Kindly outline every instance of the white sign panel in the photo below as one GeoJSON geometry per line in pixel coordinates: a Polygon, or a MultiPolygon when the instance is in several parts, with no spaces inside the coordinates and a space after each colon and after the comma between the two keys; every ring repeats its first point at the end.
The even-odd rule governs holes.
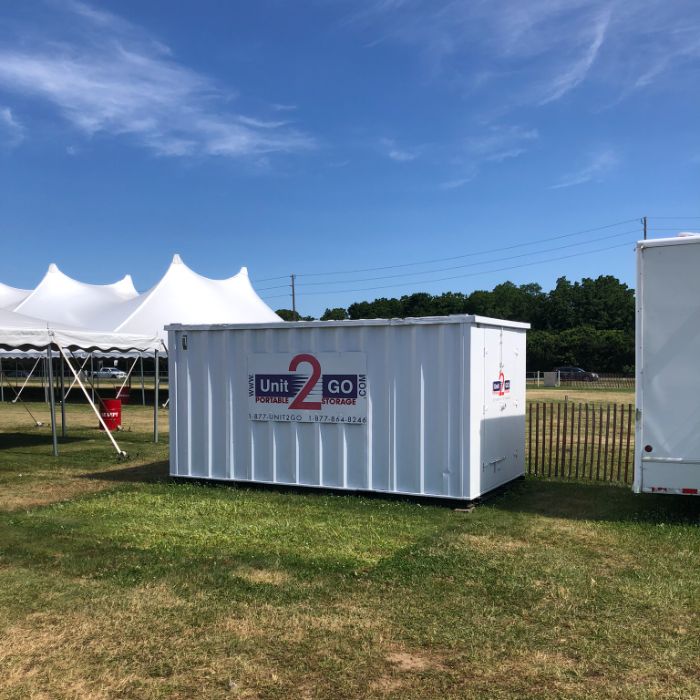
{"type": "Polygon", "coordinates": [[[333,353],[248,354],[249,400],[249,416],[251,420],[357,424],[362,425],[367,423],[367,386],[365,353],[355,352],[333,353]]]}

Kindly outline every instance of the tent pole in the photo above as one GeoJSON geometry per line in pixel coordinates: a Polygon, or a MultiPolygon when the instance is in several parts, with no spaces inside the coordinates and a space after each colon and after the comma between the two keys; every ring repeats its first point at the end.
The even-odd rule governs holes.
{"type": "MultiPolygon", "coordinates": [[[[64,400],[67,398],[70,392],[73,388],[76,382],[74,378],[64,395],[64,400]]],[[[80,366],[79,371],[81,373],[83,372],[87,363],[89,359],[87,355],[80,366]]],[[[77,359],[76,362],[77,364],[77,359]]]]}
{"type": "MultiPolygon", "coordinates": [[[[130,369],[128,371],[127,375],[122,384],[116,393],[116,398],[120,398],[123,390],[126,384],[130,379],[133,371],[138,361],[138,356],[132,364],[130,369]]],[[[131,384],[129,384],[129,385],[131,389],[131,384]]]]}
{"type": "Polygon", "coordinates": [[[154,382],[155,382],[154,389],[154,443],[158,443],[158,418],[159,396],[159,353],[157,349],[154,352],[155,365],[154,382]]]}
{"type": "Polygon", "coordinates": [[[94,403],[90,399],[90,395],[67,357],[63,348],[57,344],[58,349],[63,357],[88,401],[99,421],[120,457],[126,457],[127,453],[120,448],[113,436],[111,432],[107,427],[100,413],[97,409],[94,403]]]}
{"type": "Polygon", "coordinates": [[[66,437],[66,427],[65,404],[65,399],[64,372],[64,364],[63,357],[59,355],[60,386],[61,406],[61,431],[62,437],[66,437]]]}
{"type": "Polygon", "coordinates": [[[48,390],[45,380],[47,373],[47,364],[45,357],[42,363],[42,387],[44,391],[45,397],[45,403],[49,403],[48,390]]]}
{"type": "Polygon", "coordinates": [[[144,377],[143,358],[143,354],[140,354],[140,369],[141,387],[142,401],[142,405],[145,406],[145,394],[144,377]]]}
{"type": "Polygon", "coordinates": [[[91,377],[90,381],[92,392],[92,403],[94,404],[95,397],[94,382],[94,370],[93,355],[91,351],[90,356],[90,377],[91,377]]]}
{"type": "Polygon", "coordinates": [[[4,402],[4,376],[2,368],[2,360],[0,357],[0,402],[4,402]]]}
{"type": "MultiPolygon", "coordinates": [[[[16,393],[16,397],[13,401],[13,403],[17,403],[16,402],[32,376],[38,365],[43,358],[39,357],[32,368],[19,391],[14,393],[16,393]]],[[[43,385],[43,379],[42,382],[43,385]]]]}
{"type": "Polygon", "coordinates": [[[51,351],[51,346],[50,343],[47,347],[48,384],[52,434],[53,450],[53,456],[58,457],[57,433],[56,428],[55,399],[53,389],[53,377],[51,351]]]}

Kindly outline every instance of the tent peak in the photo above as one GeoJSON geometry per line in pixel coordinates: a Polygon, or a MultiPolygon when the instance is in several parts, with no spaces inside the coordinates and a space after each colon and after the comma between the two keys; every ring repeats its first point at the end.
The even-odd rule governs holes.
{"type": "Polygon", "coordinates": [[[172,264],[184,264],[180,255],[176,253],[173,257],[171,265],[172,264]]]}
{"type": "Polygon", "coordinates": [[[56,263],[50,263],[47,273],[60,273],[60,271],[56,263]]]}
{"type": "Polygon", "coordinates": [[[237,274],[240,275],[247,277],[248,277],[248,269],[245,265],[244,267],[243,265],[237,274]]]}

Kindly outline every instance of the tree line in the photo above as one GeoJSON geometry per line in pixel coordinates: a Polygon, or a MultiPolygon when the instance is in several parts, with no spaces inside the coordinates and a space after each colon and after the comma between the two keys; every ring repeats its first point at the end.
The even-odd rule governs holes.
{"type": "MultiPolygon", "coordinates": [[[[420,292],[396,298],[382,298],[352,304],[346,307],[327,308],[320,320],[396,318],[458,314],[473,314],[531,323],[532,329],[528,334],[528,371],[549,370],[558,365],[577,365],[589,370],[611,373],[628,373],[634,370],[635,291],[613,276],[605,275],[572,282],[561,276],[552,290],[546,291],[537,283],[518,285],[511,282],[500,283],[492,291],[478,290],[469,293],[451,292],[435,295],[420,292]]],[[[291,310],[280,309],[277,313],[286,320],[295,320],[291,310]]],[[[297,320],[312,320],[310,316],[301,318],[297,313],[297,320]]]]}

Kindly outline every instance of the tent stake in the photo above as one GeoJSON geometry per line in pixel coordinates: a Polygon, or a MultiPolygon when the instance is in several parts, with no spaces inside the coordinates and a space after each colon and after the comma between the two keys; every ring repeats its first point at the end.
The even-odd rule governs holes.
{"type": "Polygon", "coordinates": [[[48,386],[49,390],[49,397],[51,421],[52,438],[53,446],[53,456],[58,457],[57,433],[56,428],[55,401],[53,386],[52,357],[51,359],[51,345],[47,345],[48,386]]]}
{"type": "Polygon", "coordinates": [[[158,419],[159,397],[159,353],[157,349],[154,351],[155,365],[154,379],[155,383],[154,392],[154,443],[158,443],[158,419]]]}

